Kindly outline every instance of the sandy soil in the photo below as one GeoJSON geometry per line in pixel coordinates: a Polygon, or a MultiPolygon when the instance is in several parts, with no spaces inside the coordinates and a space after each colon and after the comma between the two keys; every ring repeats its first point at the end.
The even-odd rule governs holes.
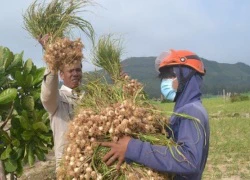
{"type": "Polygon", "coordinates": [[[55,161],[54,152],[52,151],[46,156],[47,158],[47,160],[43,162],[44,161],[39,161],[34,164],[34,166],[30,167],[31,166],[27,166],[24,168],[24,172],[23,175],[17,180],[54,180],[56,179],[55,170],[55,161]]]}

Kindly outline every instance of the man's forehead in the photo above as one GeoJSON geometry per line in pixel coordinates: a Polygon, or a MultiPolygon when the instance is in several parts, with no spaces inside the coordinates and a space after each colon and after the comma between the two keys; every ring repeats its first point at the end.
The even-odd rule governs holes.
{"type": "Polygon", "coordinates": [[[76,63],[72,64],[68,64],[64,65],[64,69],[70,70],[71,69],[75,69],[82,68],[82,67],[81,63],[76,63]]]}

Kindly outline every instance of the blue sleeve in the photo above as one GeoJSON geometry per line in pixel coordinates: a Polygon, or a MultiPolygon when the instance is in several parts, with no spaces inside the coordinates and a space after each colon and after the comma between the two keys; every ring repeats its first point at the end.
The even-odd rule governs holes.
{"type": "Polygon", "coordinates": [[[143,142],[137,139],[131,139],[128,145],[127,150],[125,156],[127,162],[136,162],[144,165],[158,171],[163,172],[173,173],[180,174],[190,174],[195,173],[200,171],[200,166],[202,159],[202,155],[204,143],[204,133],[198,134],[197,128],[192,120],[182,119],[180,122],[178,137],[177,143],[181,144],[178,149],[184,156],[180,156],[177,152],[177,150],[173,147],[170,149],[165,146],[161,146],[153,145],[147,142],[143,142]],[[171,153],[171,150],[175,154],[174,157],[171,153]]]}

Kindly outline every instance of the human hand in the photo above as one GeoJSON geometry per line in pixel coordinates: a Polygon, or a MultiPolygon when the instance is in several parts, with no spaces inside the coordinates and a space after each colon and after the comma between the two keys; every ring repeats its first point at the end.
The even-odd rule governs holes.
{"type": "Polygon", "coordinates": [[[103,158],[103,160],[108,166],[112,164],[118,159],[118,162],[116,168],[118,171],[120,168],[120,167],[124,161],[125,157],[125,155],[129,141],[131,140],[131,137],[127,136],[123,136],[123,137],[119,139],[116,143],[114,142],[103,142],[102,141],[101,146],[110,147],[111,149],[103,158]]]}
{"type": "Polygon", "coordinates": [[[44,34],[46,35],[41,35],[38,37],[38,41],[42,46],[44,50],[46,45],[46,44],[48,41],[50,37],[50,35],[48,34],[44,34]]]}
{"type": "Polygon", "coordinates": [[[130,79],[129,75],[127,73],[123,71],[120,72],[120,76],[122,79],[129,80],[130,79]]]}

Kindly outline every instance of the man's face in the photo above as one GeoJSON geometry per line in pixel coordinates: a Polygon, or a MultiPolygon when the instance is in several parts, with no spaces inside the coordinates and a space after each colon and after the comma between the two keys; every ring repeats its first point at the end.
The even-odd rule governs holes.
{"type": "Polygon", "coordinates": [[[73,89],[79,86],[81,82],[82,76],[82,71],[81,62],[70,65],[65,65],[61,71],[60,72],[60,76],[63,81],[64,81],[64,85],[72,89],[73,89]]]}

